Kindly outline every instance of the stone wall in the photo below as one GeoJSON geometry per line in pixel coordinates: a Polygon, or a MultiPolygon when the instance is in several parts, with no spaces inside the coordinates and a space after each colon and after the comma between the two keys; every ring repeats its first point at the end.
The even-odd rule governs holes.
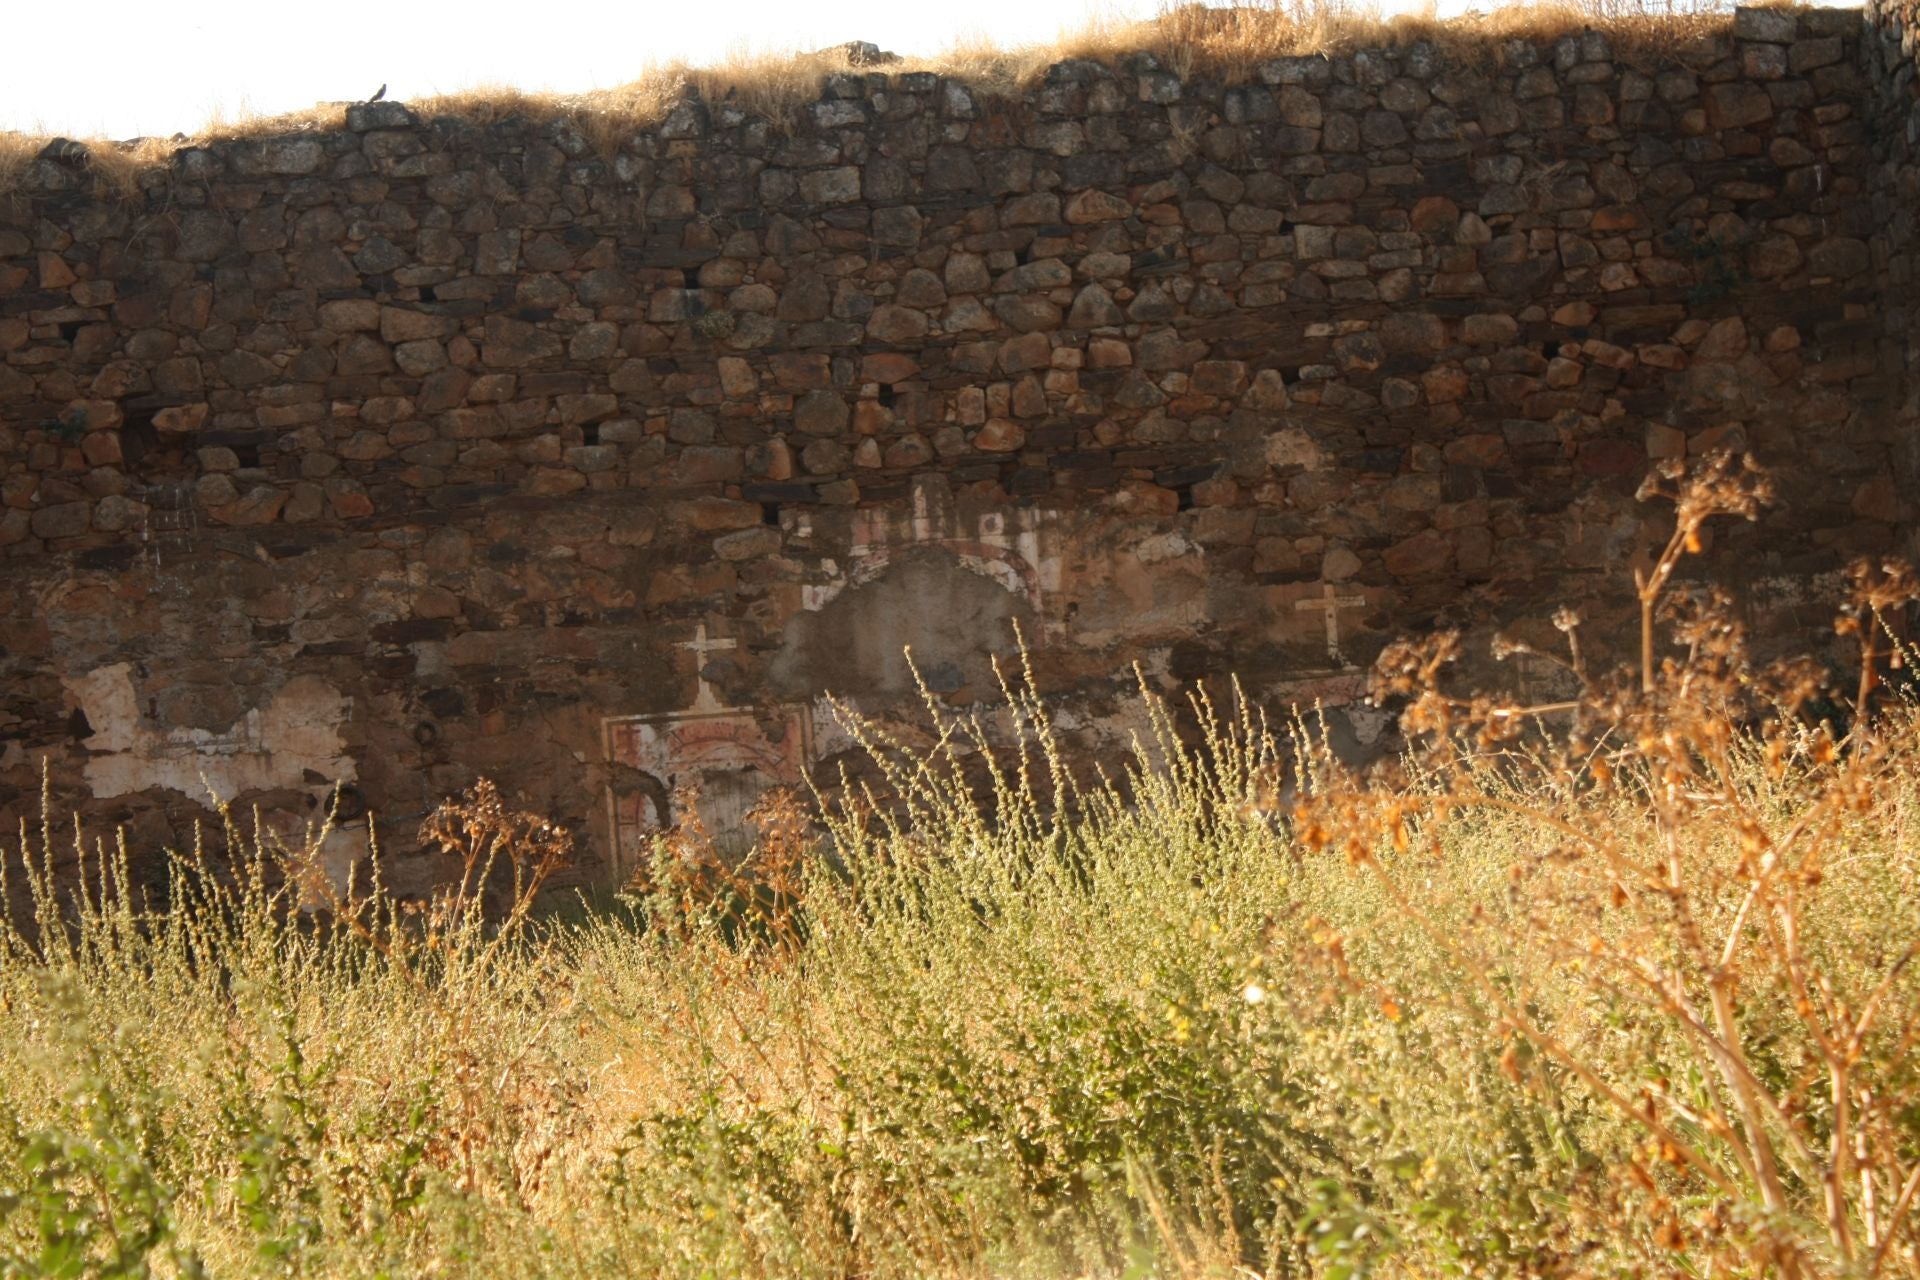
{"type": "Polygon", "coordinates": [[[1788,501],[1756,527],[1728,530],[1718,559],[1770,616],[1818,633],[1817,585],[1852,553],[1901,544],[1912,505],[1895,478],[1914,326],[1887,319],[1886,260],[1910,263],[1914,167],[1889,152],[1886,58],[1857,11],[1761,9],[1655,59],[1619,56],[1599,31],[1446,52],[1424,44],[1273,61],[1232,87],[1153,62],[1062,63],[1018,101],[925,74],[835,75],[785,129],[727,102],[681,101],[658,125],[598,147],[570,121],[423,119],[398,102],[351,108],[345,128],[183,150],[131,198],[95,193],[82,147],[53,145],[0,204],[0,819],[35,808],[43,757],[62,799],[133,826],[136,843],[180,835],[205,782],[291,823],[344,776],[403,847],[412,818],[480,773],[581,830],[598,858],[619,863],[684,782],[700,782],[713,826],[731,832],[757,792],[844,752],[825,694],[916,724],[908,644],[932,695],[957,708],[988,700],[1017,623],[1068,733],[1091,753],[1124,735],[1134,666],[1166,692],[1235,671],[1267,705],[1322,698],[1344,750],[1379,745],[1383,717],[1356,704],[1363,666],[1389,637],[1445,623],[1485,636],[1584,599],[1602,633],[1628,564],[1664,531],[1632,493],[1650,461],[1746,446],[1789,478],[1788,501]]]}
{"type": "Polygon", "coordinates": [[[1920,90],[1920,4],[1912,0],[1877,0],[1870,12],[1874,36],[1868,43],[1866,70],[1874,92],[1869,103],[1877,155],[1883,167],[1873,183],[1876,227],[1875,240],[1882,257],[1884,335],[1892,356],[1908,373],[1899,410],[1897,461],[1902,489],[1913,493],[1920,484],[1920,296],[1915,291],[1920,282],[1920,90]]]}

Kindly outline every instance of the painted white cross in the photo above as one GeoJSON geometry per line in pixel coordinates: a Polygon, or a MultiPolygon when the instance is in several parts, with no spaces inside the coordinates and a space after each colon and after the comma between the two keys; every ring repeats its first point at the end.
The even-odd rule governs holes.
{"type": "Polygon", "coordinates": [[[1362,595],[1339,596],[1334,583],[1323,583],[1322,595],[1317,598],[1303,598],[1293,603],[1297,613],[1319,608],[1324,611],[1324,618],[1328,657],[1333,667],[1345,669],[1350,665],[1340,649],[1338,614],[1342,607],[1363,607],[1367,602],[1362,595]]]}
{"type": "Polygon", "coordinates": [[[690,710],[698,712],[715,712],[727,709],[716,697],[703,672],[710,652],[733,650],[738,646],[734,639],[708,639],[704,621],[697,626],[695,639],[685,642],[678,642],[676,646],[693,651],[696,655],[698,688],[696,698],[690,710]]]}

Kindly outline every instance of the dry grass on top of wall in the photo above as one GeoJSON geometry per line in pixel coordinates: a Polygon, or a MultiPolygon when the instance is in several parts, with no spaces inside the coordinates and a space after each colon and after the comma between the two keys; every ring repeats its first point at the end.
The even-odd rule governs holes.
{"type": "MultiPolygon", "coordinates": [[[[93,175],[100,195],[129,195],[137,192],[141,174],[165,169],[178,151],[220,142],[326,132],[344,128],[346,103],[320,103],[304,110],[273,115],[248,116],[232,121],[217,116],[192,134],[178,133],[168,137],[143,137],[124,141],[85,139],[86,165],[93,175]]],[[[57,137],[53,135],[0,131],[0,197],[16,190],[26,170],[57,137]]]]}
{"type": "Polygon", "coordinates": [[[892,74],[925,71],[960,81],[989,96],[1016,96],[1038,83],[1049,67],[1073,58],[1111,64],[1130,54],[1147,53],[1184,78],[1202,74],[1236,84],[1252,78],[1260,65],[1275,58],[1305,54],[1336,55],[1366,47],[1394,47],[1426,40],[1457,63],[1498,63],[1507,40],[1544,41],[1588,29],[1604,30],[1620,57],[1645,57],[1726,28],[1732,9],[1712,0],[1541,0],[1446,20],[1423,14],[1384,18],[1345,0],[1263,0],[1247,5],[1216,7],[1196,3],[1170,6],[1154,20],[1092,23],[1049,42],[1022,45],[960,44],[937,56],[904,58],[874,66],[857,65],[846,48],[733,58],[707,66],[668,65],[626,86],[584,95],[537,95],[511,89],[480,89],[413,103],[422,113],[494,120],[514,116],[572,116],[597,141],[658,120],[672,104],[691,93],[707,101],[730,100],[783,128],[791,128],[798,108],[817,99],[824,76],[877,70],[892,74]]]}
{"type": "MultiPolygon", "coordinates": [[[[1441,21],[1430,13],[1385,18],[1348,0],[1262,0],[1234,7],[1177,4],[1150,21],[1099,21],[1049,42],[1022,45],[962,44],[932,58],[905,58],[870,67],[856,64],[851,48],[735,57],[707,66],[665,65],[619,88],[566,96],[491,85],[411,103],[423,117],[453,117],[484,123],[510,118],[569,119],[603,152],[611,155],[633,131],[658,121],[674,102],[693,94],[707,101],[729,100],[790,130],[800,107],[818,98],[823,77],[838,73],[929,71],[958,80],[989,96],[1018,96],[1061,60],[1084,59],[1110,64],[1129,54],[1147,53],[1184,78],[1201,74],[1233,83],[1251,79],[1261,64],[1278,57],[1430,42],[1445,57],[1464,64],[1497,64],[1508,40],[1546,41],[1590,28],[1605,32],[1617,55],[1632,62],[1650,58],[1727,27],[1732,11],[1719,0],[1544,0],[1441,21]]],[[[88,160],[103,194],[136,192],[140,174],[163,167],[174,152],[187,147],[340,128],[346,104],[330,103],[292,114],[211,123],[194,134],[120,142],[88,141],[88,160]]],[[[50,137],[0,132],[0,194],[13,190],[50,137]]]]}
{"type": "Polygon", "coordinates": [[[1205,74],[1233,83],[1252,79],[1261,64],[1277,57],[1320,53],[1336,55],[1368,47],[1392,47],[1427,41],[1453,62],[1471,65],[1497,64],[1503,56],[1502,44],[1512,39],[1541,42],[1589,29],[1604,30],[1618,55],[1640,57],[1722,29],[1731,21],[1731,7],[1708,0],[1535,0],[1442,20],[1429,12],[1387,17],[1348,0],[1267,0],[1259,4],[1225,7],[1186,4],[1170,8],[1153,20],[1097,26],[1040,51],[1043,65],[1064,55],[1107,61],[1130,52],[1146,51],[1180,75],[1205,74]]]}

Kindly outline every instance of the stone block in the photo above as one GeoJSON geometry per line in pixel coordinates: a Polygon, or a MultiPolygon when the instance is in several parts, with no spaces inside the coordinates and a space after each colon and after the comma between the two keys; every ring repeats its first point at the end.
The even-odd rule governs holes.
{"type": "Polygon", "coordinates": [[[852,165],[803,173],[798,181],[801,198],[813,204],[831,204],[848,203],[859,199],[861,195],[860,170],[852,165]]]}
{"type": "Polygon", "coordinates": [[[270,524],[278,518],[289,497],[288,491],[271,485],[253,485],[233,503],[212,507],[209,513],[211,519],[217,523],[242,527],[270,524]]]}
{"type": "Polygon", "coordinates": [[[783,538],[779,529],[763,525],[722,535],[714,540],[713,552],[721,561],[738,562],[775,554],[781,550],[783,538]]]}
{"type": "Polygon", "coordinates": [[[993,418],[988,420],[974,436],[972,441],[975,447],[985,452],[994,453],[1016,452],[1024,446],[1026,438],[1025,429],[1018,423],[1006,418],[993,418]]]}
{"type": "Polygon", "coordinates": [[[1795,11],[1787,8],[1740,6],[1735,9],[1734,35],[1740,41],[1759,41],[1786,45],[1796,39],[1798,23],[1795,11]]]}
{"type": "Polygon", "coordinates": [[[379,331],[383,340],[391,344],[443,337],[451,330],[453,324],[445,317],[401,307],[387,306],[379,309],[379,331]]]}
{"type": "Polygon", "coordinates": [[[1428,529],[1391,545],[1382,553],[1382,562],[1389,573],[1400,579],[1429,579],[1444,575],[1452,560],[1453,546],[1448,536],[1432,529],[1428,529]]]}
{"type": "Polygon", "coordinates": [[[1842,236],[1835,236],[1824,240],[1814,246],[1808,255],[1808,264],[1814,275],[1838,279],[1845,279],[1864,273],[1871,267],[1872,255],[1868,246],[1863,240],[1842,236]]]}
{"type": "Polygon", "coordinates": [[[366,133],[377,130],[410,129],[416,124],[416,116],[405,104],[397,101],[383,101],[374,103],[362,103],[349,106],[346,113],[346,125],[349,130],[356,133],[366,133]]]}
{"type": "Polygon", "coordinates": [[[53,539],[82,536],[90,530],[92,521],[92,504],[81,501],[51,505],[32,512],[30,519],[30,528],[33,536],[44,539],[53,539]]]}
{"type": "Polygon", "coordinates": [[[925,337],[930,327],[930,320],[925,312],[894,304],[885,304],[876,308],[868,318],[866,328],[868,337],[873,341],[894,344],[908,344],[925,337]]]}
{"type": "Polygon", "coordinates": [[[481,353],[481,361],[489,367],[504,368],[520,367],[561,355],[562,346],[558,336],[528,322],[493,313],[486,318],[481,353]]]}
{"type": "Polygon", "coordinates": [[[1764,90],[1757,85],[1743,81],[1733,81],[1709,86],[1705,93],[1707,120],[1711,127],[1717,129],[1736,129],[1759,124],[1772,119],[1774,112],[1772,100],[1764,90]]]}
{"type": "Polygon", "coordinates": [[[369,299],[340,299],[322,303],[317,316],[322,327],[331,332],[340,333],[376,330],[380,328],[382,308],[378,303],[369,299]]]}
{"type": "Polygon", "coordinates": [[[850,410],[845,400],[839,393],[824,388],[804,393],[795,403],[793,420],[795,429],[810,435],[825,436],[837,434],[846,428],[850,419],[850,410]]]}
{"type": "Polygon", "coordinates": [[[1068,200],[1064,211],[1065,221],[1077,225],[1095,224],[1121,220],[1133,215],[1133,206],[1123,199],[1101,190],[1090,188],[1077,193],[1068,200]]]}

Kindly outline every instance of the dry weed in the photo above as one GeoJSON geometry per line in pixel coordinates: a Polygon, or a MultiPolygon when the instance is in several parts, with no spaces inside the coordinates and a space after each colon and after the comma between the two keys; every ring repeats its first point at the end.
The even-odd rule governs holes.
{"type": "Polygon", "coordinates": [[[678,821],[655,836],[649,858],[633,872],[626,889],[650,903],[654,921],[688,936],[716,927],[731,937],[762,942],[785,954],[792,954],[805,942],[805,894],[815,848],[812,816],[790,788],[770,788],[746,817],[760,834],[744,857],[730,857],[716,847],[700,816],[698,788],[687,785],[676,790],[672,805],[678,821]]]}
{"type": "Polygon", "coordinates": [[[506,933],[526,921],[545,881],[573,859],[573,837],[563,828],[529,811],[509,811],[492,781],[482,777],[463,796],[446,800],[423,822],[419,834],[420,843],[458,859],[461,867],[452,882],[436,891],[429,909],[429,927],[438,930],[452,929],[484,917],[506,933]]]}
{"type": "Polygon", "coordinates": [[[1883,931],[1883,894],[1902,895],[1902,867],[1857,850],[1912,757],[1910,748],[1872,731],[1882,635],[1920,592],[1905,566],[1859,566],[1841,632],[1859,637],[1861,674],[1845,737],[1811,709],[1824,691],[1807,663],[1758,666],[1729,599],[1709,587],[1675,592],[1674,573],[1715,517],[1754,518],[1773,488],[1749,461],[1721,455],[1694,469],[1663,465],[1641,492],[1674,504],[1674,529],[1662,552],[1634,575],[1641,619],[1638,665],[1615,673],[1589,670],[1579,654],[1577,616],[1562,612],[1579,698],[1547,709],[1445,694],[1440,673],[1458,649],[1452,636],[1400,646],[1381,657],[1379,696],[1410,699],[1402,725],[1420,743],[1418,787],[1379,788],[1355,780],[1315,795],[1298,810],[1305,844],[1339,850],[1370,874],[1477,995],[1514,1083],[1551,1093],[1576,1083],[1641,1131],[1642,1143],[1620,1157],[1622,1183],[1643,1189],[1619,1214],[1651,1223],[1658,1250],[1789,1277],[1913,1271],[1910,1214],[1920,1175],[1908,1119],[1916,1099],[1907,1062],[1920,1022],[1912,929],[1883,931]],[[1449,899],[1432,894],[1426,867],[1449,856],[1457,825],[1493,814],[1510,826],[1515,841],[1502,886],[1449,899]],[[1528,729],[1545,710],[1573,713],[1571,734],[1529,742],[1528,729]],[[1645,1066],[1631,1074],[1606,1038],[1634,1036],[1645,1066]],[[1784,810],[1777,787],[1792,780],[1796,793],[1784,810]]]}

